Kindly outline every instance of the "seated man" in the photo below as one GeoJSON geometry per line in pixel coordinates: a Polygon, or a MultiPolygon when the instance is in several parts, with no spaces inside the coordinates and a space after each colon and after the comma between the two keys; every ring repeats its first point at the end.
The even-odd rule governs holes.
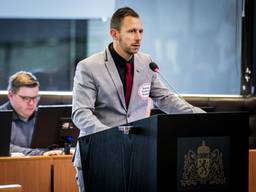
{"type": "Polygon", "coordinates": [[[35,121],[36,115],[35,115],[37,107],[38,102],[40,98],[38,94],[39,92],[39,82],[33,74],[23,71],[21,71],[16,73],[9,78],[8,89],[8,99],[10,100],[1,106],[0,105],[0,110],[12,110],[14,111],[11,136],[10,153],[21,153],[25,155],[43,155],[47,156],[54,155],[58,155],[64,153],[60,150],[53,150],[47,151],[40,149],[34,149],[30,148],[30,145],[34,128],[35,121]]]}

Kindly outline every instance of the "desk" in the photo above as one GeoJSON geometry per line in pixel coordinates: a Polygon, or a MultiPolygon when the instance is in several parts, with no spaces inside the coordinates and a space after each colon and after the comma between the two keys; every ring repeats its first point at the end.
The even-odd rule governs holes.
{"type": "Polygon", "coordinates": [[[66,155],[64,156],[54,156],[52,157],[53,161],[53,178],[54,188],[54,192],[77,192],[78,190],[78,188],[75,179],[75,170],[72,164],[71,159],[72,161],[72,156],[70,155],[66,155]]]}
{"type": "Polygon", "coordinates": [[[75,170],[73,166],[71,161],[72,157],[71,155],[65,155],[61,156],[47,157],[42,156],[24,157],[0,157],[0,168],[1,172],[0,177],[0,185],[13,184],[13,183],[22,185],[23,192],[61,192],[76,192],[78,191],[75,179],[75,170]]]}
{"type": "Polygon", "coordinates": [[[256,150],[249,150],[249,192],[256,192],[256,150]]]}
{"type": "Polygon", "coordinates": [[[1,172],[0,177],[0,184],[13,184],[13,183],[21,185],[24,192],[50,192],[51,190],[51,169],[52,159],[49,157],[1,157],[0,160],[0,168],[1,172]]]}

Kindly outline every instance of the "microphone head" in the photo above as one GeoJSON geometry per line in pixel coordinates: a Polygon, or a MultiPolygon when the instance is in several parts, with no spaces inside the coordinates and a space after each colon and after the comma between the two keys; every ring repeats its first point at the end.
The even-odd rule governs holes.
{"type": "Polygon", "coordinates": [[[153,62],[152,61],[149,65],[151,70],[155,72],[159,72],[159,68],[157,64],[153,62]]]}

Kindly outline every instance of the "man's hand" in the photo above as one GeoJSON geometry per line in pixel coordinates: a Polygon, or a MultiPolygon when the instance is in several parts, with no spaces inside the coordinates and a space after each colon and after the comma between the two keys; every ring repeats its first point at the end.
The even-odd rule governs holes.
{"type": "Polygon", "coordinates": [[[47,151],[43,153],[43,156],[50,156],[59,155],[63,155],[64,154],[62,150],[50,150],[52,151],[47,151]]]}

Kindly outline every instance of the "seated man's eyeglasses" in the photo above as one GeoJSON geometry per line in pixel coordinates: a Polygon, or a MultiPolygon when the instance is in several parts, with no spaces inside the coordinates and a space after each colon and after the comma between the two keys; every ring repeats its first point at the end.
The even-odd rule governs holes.
{"type": "Polygon", "coordinates": [[[33,96],[35,97],[26,96],[18,95],[24,102],[29,103],[32,101],[34,102],[38,102],[40,100],[40,96],[33,96]]]}

